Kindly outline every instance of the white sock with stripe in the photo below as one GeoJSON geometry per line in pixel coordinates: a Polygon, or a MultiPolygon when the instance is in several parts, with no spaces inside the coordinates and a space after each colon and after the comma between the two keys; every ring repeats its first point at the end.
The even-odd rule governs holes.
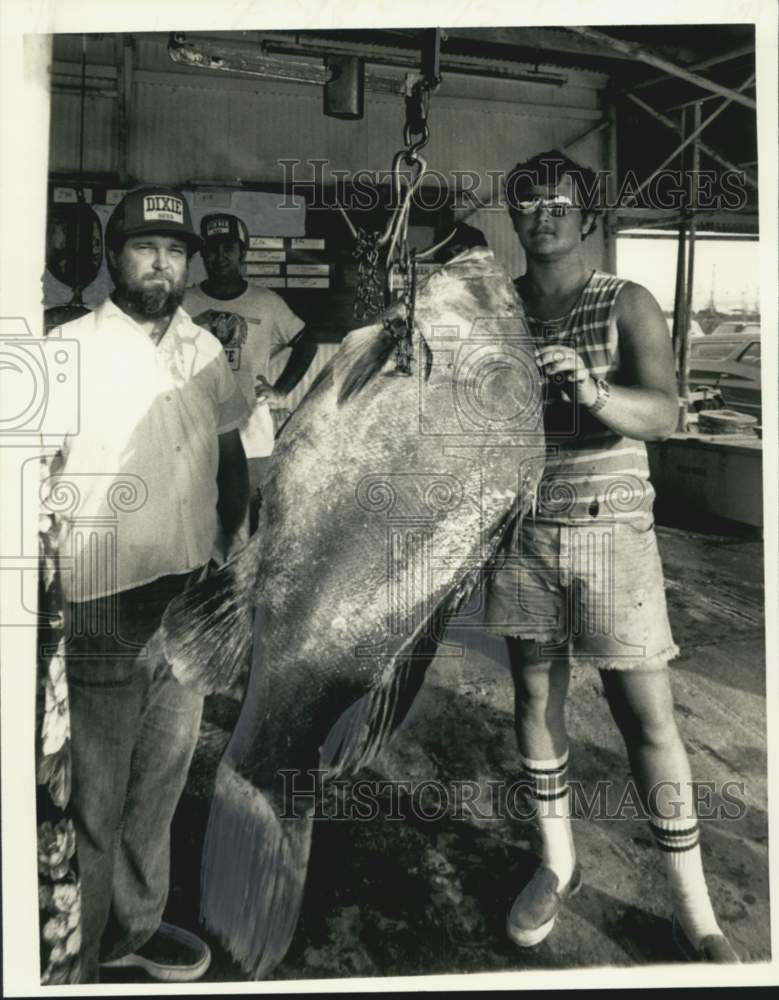
{"type": "Polygon", "coordinates": [[[696,945],[707,935],[722,933],[712,907],[703,870],[701,852],[699,844],[699,827],[696,819],[667,820],[652,816],[650,820],[650,827],[665,864],[674,900],[674,912],[685,933],[692,943],[696,945]]]}
{"type": "Polygon", "coordinates": [[[520,755],[523,780],[528,783],[530,798],[537,811],[536,815],[543,846],[542,863],[556,873],[561,888],[567,885],[573,872],[575,861],[575,853],[570,820],[570,795],[567,779],[568,751],[562,757],[545,760],[535,760],[520,755]]]}

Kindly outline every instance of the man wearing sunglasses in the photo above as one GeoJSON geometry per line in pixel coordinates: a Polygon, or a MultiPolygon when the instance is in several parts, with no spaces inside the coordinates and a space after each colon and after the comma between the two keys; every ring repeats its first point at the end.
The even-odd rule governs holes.
{"type": "Polygon", "coordinates": [[[644,442],[666,438],[676,428],[677,406],[674,359],[665,319],[655,299],[645,288],[588,266],[582,244],[597,224],[597,206],[586,198],[597,193],[597,175],[554,150],[517,165],[506,178],[506,194],[512,221],[525,256],[526,272],[515,282],[526,312],[538,366],[546,381],[545,412],[548,463],[538,492],[536,514],[510,529],[489,585],[485,618],[488,629],[506,638],[516,693],[515,720],[522,775],[530,794],[543,847],[540,865],[513,904],[507,923],[508,935],[521,947],[537,946],[552,930],[561,902],[579,889],[583,876],[572,837],[567,779],[568,745],[564,714],[571,665],[598,670],[611,712],[626,746],[631,769],[671,886],[674,940],[688,959],[716,962],[739,961],[717,923],[704,878],[689,762],[674,719],[668,662],[678,654],[669,626],[660,560],[653,528],[653,497],[644,442]]]}

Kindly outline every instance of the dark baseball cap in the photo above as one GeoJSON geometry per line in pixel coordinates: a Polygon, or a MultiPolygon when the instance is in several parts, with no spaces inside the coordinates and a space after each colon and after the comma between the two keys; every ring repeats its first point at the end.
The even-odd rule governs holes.
{"type": "Polygon", "coordinates": [[[203,217],[200,224],[200,230],[202,238],[206,243],[209,239],[218,238],[228,238],[240,241],[247,248],[249,244],[248,230],[244,222],[237,216],[226,213],[213,213],[203,217]]]}
{"type": "Polygon", "coordinates": [[[187,243],[191,254],[201,248],[201,240],[194,229],[188,203],[183,194],[175,189],[159,186],[146,186],[129,191],[117,205],[109,219],[106,228],[106,243],[112,246],[127,237],[143,233],[165,234],[179,237],[187,243]]]}

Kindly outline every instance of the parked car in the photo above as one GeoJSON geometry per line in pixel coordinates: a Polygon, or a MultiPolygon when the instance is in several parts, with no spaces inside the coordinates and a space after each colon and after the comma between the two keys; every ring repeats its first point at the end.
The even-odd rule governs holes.
{"type": "MultiPolygon", "coordinates": [[[[715,332],[706,337],[697,339],[690,345],[689,364],[689,386],[691,390],[704,387],[721,392],[725,407],[761,418],[761,345],[759,324],[741,324],[742,332],[715,332]]],[[[726,323],[719,326],[729,327],[734,324],[726,323]]]]}
{"type": "Polygon", "coordinates": [[[712,330],[711,336],[740,334],[742,333],[754,336],[759,338],[760,334],[760,323],[756,322],[732,321],[726,321],[721,323],[712,330]]]}
{"type": "MultiPolygon", "coordinates": [[[[698,321],[692,318],[689,325],[690,338],[691,340],[706,336],[698,321]]],[[[673,316],[666,318],[669,331],[669,335],[673,336],[673,316]]]]}

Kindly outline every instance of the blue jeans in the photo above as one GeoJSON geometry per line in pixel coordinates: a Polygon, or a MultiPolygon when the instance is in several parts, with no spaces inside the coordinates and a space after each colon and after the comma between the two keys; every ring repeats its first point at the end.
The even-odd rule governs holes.
{"type": "Polygon", "coordinates": [[[159,927],[169,890],[170,825],[183,788],[198,736],[202,710],[202,696],[176,682],[153,636],[170,601],[185,589],[193,574],[165,577],[150,584],[104,598],[66,606],[67,633],[66,664],[71,714],[72,798],[82,892],[82,961],[84,982],[97,982],[100,961],[122,957],[140,947],[159,927]]]}

